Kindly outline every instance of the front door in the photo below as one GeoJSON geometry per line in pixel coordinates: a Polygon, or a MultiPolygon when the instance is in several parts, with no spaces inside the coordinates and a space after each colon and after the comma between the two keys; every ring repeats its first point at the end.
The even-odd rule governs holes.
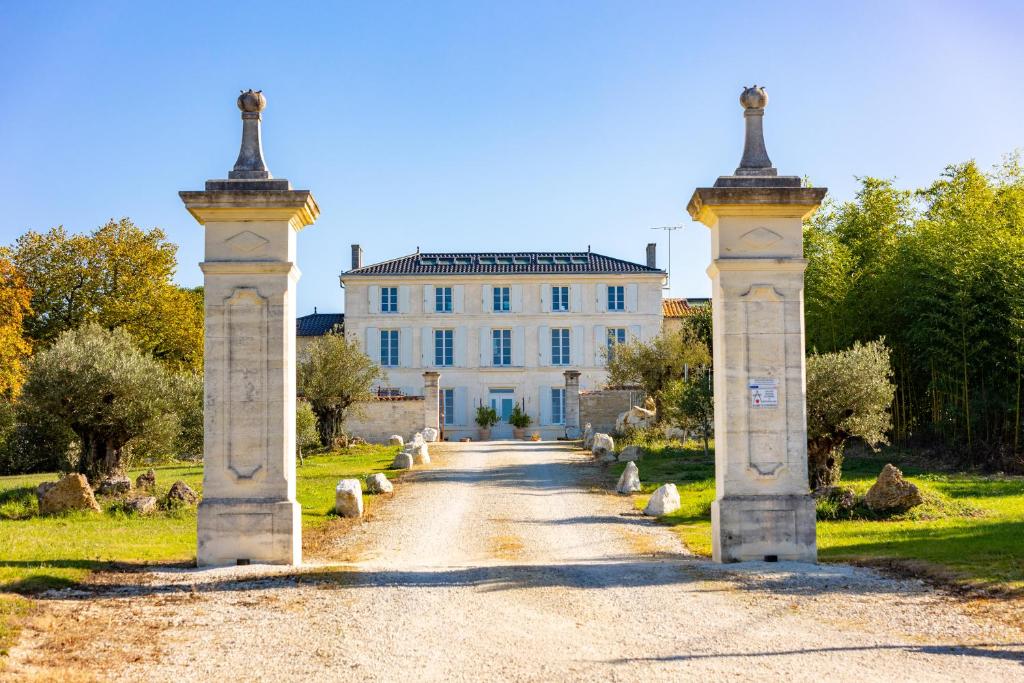
{"type": "Polygon", "coordinates": [[[492,439],[506,439],[512,437],[512,428],[509,422],[515,403],[514,389],[490,389],[489,405],[496,411],[500,421],[492,428],[492,439]]]}

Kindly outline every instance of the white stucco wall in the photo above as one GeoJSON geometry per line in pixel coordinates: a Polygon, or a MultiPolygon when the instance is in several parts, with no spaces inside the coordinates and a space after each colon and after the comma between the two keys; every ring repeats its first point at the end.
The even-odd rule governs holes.
{"type": "MultiPolygon", "coordinates": [[[[454,423],[445,427],[451,438],[476,435],[475,406],[488,401],[491,388],[511,389],[515,399],[535,421],[531,431],[540,431],[546,439],[562,435],[562,425],[551,425],[550,389],[564,386],[563,372],[568,369],[581,370],[581,390],[602,388],[606,378],[603,355],[609,327],[627,329],[627,336],[651,339],[659,333],[662,322],[662,274],[632,274],[626,275],[404,276],[344,276],[346,332],[359,340],[372,358],[379,359],[379,330],[398,329],[400,338],[400,367],[386,368],[389,385],[413,394],[422,393],[422,372],[432,369],[441,373],[440,388],[454,390],[456,401],[454,423]],[[490,367],[490,332],[496,328],[512,330],[512,367],[490,367]],[[434,366],[433,331],[450,328],[454,333],[454,364],[451,368],[434,366]],[[550,329],[570,329],[570,364],[551,365],[550,329]],[[379,287],[399,287],[399,312],[379,313],[379,287]],[[570,287],[570,311],[550,312],[550,288],[554,285],[570,287]],[[490,311],[493,286],[510,286],[512,310],[507,313],[490,311]],[[454,310],[450,313],[434,313],[434,287],[453,287],[454,310]],[[626,311],[607,311],[605,299],[608,285],[624,286],[626,311]]],[[[499,427],[497,437],[507,432],[499,427]]]]}

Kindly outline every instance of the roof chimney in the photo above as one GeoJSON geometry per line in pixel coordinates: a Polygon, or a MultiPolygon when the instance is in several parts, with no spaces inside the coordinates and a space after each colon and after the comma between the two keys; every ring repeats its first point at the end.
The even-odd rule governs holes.
{"type": "Polygon", "coordinates": [[[648,243],[646,249],[646,263],[647,267],[652,268],[656,268],[656,243],[648,243]]]}
{"type": "Polygon", "coordinates": [[[351,269],[355,270],[363,267],[363,248],[358,244],[353,244],[351,247],[351,269]]]}

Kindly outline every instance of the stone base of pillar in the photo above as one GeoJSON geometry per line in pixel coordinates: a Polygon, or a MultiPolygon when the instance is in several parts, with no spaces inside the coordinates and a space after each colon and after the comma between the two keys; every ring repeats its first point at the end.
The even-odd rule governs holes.
{"type": "Polygon", "coordinates": [[[202,566],[234,565],[243,562],[296,565],[301,563],[301,506],[295,501],[267,501],[255,499],[209,499],[201,502],[198,508],[198,534],[197,565],[202,566]]]}
{"type": "Polygon", "coordinates": [[[712,502],[712,545],[713,559],[717,562],[763,561],[771,559],[817,563],[816,538],[816,507],[814,499],[809,495],[768,495],[730,496],[712,502]]]}

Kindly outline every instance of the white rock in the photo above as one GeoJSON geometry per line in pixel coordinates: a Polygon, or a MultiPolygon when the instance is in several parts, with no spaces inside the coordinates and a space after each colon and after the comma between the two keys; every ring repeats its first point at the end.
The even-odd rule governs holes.
{"type": "Polygon", "coordinates": [[[583,448],[587,450],[591,450],[593,443],[594,431],[590,423],[586,423],[582,432],[583,448]]]}
{"type": "Polygon", "coordinates": [[[439,437],[439,433],[437,429],[431,427],[427,427],[422,432],[424,440],[429,443],[436,442],[439,437]]]}
{"type": "Polygon", "coordinates": [[[614,441],[610,435],[601,433],[596,433],[593,438],[593,442],[591,448],[592,453],[596,456],[602,456],[608,453],[612,453],[614,457],[614,441]]]}
{"type": "Polygon", "coordinates": [[[672,482],[661,486],[654,492],[649,500],[647,505],[643,511],[643,515],[654,516],[661,516],[675,511],[680,508],[680,499],[676,486],[672,482]]]}
{"type": "Polygon", "coordinates": [[[655,425],[656,416],[655,412],[635,405],[633,408],[619,415],[616,421],[616,431],[622,433],[629,429],[646,428],[655,425]]]}
{"type": "Polygon", "coordinates": [[[398,435],[391,435],[389,438],[389,445],[392,446],[404,447],[404,440],[402,436],[398,435]]]}
{"type": "Polygon", "coordinates": [[[394,469],[409,469],[413,467],[414,461],[411,452],[403,451],[396,456],[391,467],[394,469]]]}
{"type": "Polygon", "coordinates": [[[336,488],[335,511],[339,516],[346,517],[361,517],[363,512],[363,501],[360,481],[356,479],[341,479],[336,488]]]}
{"type": "Polygon", "coordinates": [[[415,445],[425,443],[424,433],[420,432],[416,432],[410,442],[411,445],[415,445]]]}
{"type": "Polygon", "coordinates": [[[642,459],[644,455],[644,451],[641,447],[634,445],[630,445],[623,449],[618,455],[618,460],[621,462],[630,462],[642,459]]]}
{"type": "Polygon", "coordinates": [[[392,493],[394,489],[392,484],[386,476],[382,473],[376,473],[371,475],[367,479],[367,490],[371,493],[392,493]]]}
{"type": "Polygon", "coordinates": [[[616,487],[617,492],[621,494],[627,494],[639,491],[641,490],[638,467],[633,461],[627,463],[626,467],[620,477],[616,487]]]}
{"type": "Polygon", "coordinates": [[[414,464],[419,465],[425,465],[430,463],[429,449],[426,442],[412,446],[411,452],[414,464]]]}

